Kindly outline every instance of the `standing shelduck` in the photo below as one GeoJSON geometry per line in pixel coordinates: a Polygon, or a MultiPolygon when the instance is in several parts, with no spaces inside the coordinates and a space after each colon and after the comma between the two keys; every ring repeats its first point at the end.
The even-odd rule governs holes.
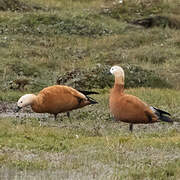
{"type": "Polygon", "coordinates": [[[109,101],[110,110],[112,114],[117,121],[120,121],[125,122],[130,124],[129,129],[132,133],[133,128],[133,124],[144,123],[153,123],[161,121],[169,122],[173,122],[171,118],[167,116],[171,116],[170,115],[169,113],[164,111],[148,105],[137,97],[129,94],[124,93],[124,70],[119,66],[113,66],[110,70],[111,73],[115,76],[115,80],[114,87],[111,89],[109,101]]]}
{"type": "Polygon", "coordinates": [[[17,105],[17,111],[26,106],[30,105],[33,111],[39,113],[47,113],[54,114],[55,120],[56,118],[58,113],[61,113],[66,112],[69,117],[69,111],[76,109],[81,108],[88,105],[97,103],[95,100],[88,96],[86,95],[91,94],[97,94],[96,92],[82,91],[78,91],[75,89],[68,86],[58,85],[53,85],[55,86],[50,86],[40,91],[38,95],[32,94],[26,94],[24,95],[18,100],[17,105]]]}

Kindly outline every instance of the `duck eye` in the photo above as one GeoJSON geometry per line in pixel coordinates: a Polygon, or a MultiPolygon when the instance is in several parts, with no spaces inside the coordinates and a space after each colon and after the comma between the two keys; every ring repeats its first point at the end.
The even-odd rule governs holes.
{"type": "Polygon", "coordinates": [[[24,103],[22,101],[19,103],[24,103]]]}

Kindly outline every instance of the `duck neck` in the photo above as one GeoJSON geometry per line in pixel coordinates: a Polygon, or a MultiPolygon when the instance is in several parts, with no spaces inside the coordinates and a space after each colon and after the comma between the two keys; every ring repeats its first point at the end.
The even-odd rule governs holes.
{"type": "Polygon", "coordinates": [[[36,98],[36,95],[32,94],[27,94],[27,103],[28,101],[27,105],[32,105],[34,102],[36,98]]]}
{"type": "Polygon", "coordinates": [[[119,91],[123,92],[124,88],[124,76],[115,76],[115,81],[114,88],[118,89],[119,91]]]}
{"type": "Polygon", "coordinates": [[[124,84],[124,76],[115,76],[115,84],[125,85],[124,84]]]}
{"type": "Polygon", "coordinates": [[[38,112],[39,103],[38,96],[34,95],[34,99],[32,104],[31,105],[32,108],[34,112],[38,112]]]}

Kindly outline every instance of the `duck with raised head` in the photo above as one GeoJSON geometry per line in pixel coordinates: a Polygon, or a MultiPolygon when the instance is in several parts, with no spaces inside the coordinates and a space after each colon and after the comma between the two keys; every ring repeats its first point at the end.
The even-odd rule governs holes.
{"type": "Polygon", "coordinates": [[[145,123],[145,124],[158,122],[161,121],[169,122],[173,122],[171,118],[169,117],[170,115],[169,113],[149,105],[144,102],[137,97],[129,94],[124,93],[124,81],[125,77],[123,68],[119,66],[114,66],[110,69],[111,75],[112,73],[115,77],[114,87],[112,88],[110,93],[109,104],[110,110],[115,119],[115,120],[125,122],[131,124],[129,125],[129,129],[132,133],[133,129],[133,124],[145,123]]]}
{"type": "Polygon", "coordinates": [[[88,105],[98,103],[94,99],[88,96],[90,94],[97,94],[96,92],[86,91],[79,91],[71,87],[62,85],[53,85],[55,86],[50,86],[46,88],[45,88],[38,93],[38,95],[32,94],[27,94],[23,95],[19,100],[18,99],[16,112],[18,111],[22,108],[26,106],[30,105],[33,111],[37,113],[49,113],[54,115],[56,121],[57,114],[60,113],[66,112],[69,117],[69,112],[75,109],[81,108],[88,105]]]}

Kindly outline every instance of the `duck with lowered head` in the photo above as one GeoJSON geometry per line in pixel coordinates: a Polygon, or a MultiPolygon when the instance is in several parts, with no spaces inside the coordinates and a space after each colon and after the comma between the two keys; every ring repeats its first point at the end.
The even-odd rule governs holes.
{"type": "Polygon", "coordinates": [[[54,114],[55,120],[56,118],[58,113],[61,113],[66,112],[69,117],[69,112],[75,109],[81,108],[88,105],[98,103],[94,99],[88,96],[90,94],[99,94],[95,92],[85,91],[79,91],[71,87],[62,85],[53,85],[55,86],[50,86],[40,91],[37,95],[33,94],[26,94],[21,97],[18,101],[17,104],[17,108],[16,112],[20,110],[22,108],[26,106],[30,105],[33,111],[39,113],[47,113],[54,114]]]}

